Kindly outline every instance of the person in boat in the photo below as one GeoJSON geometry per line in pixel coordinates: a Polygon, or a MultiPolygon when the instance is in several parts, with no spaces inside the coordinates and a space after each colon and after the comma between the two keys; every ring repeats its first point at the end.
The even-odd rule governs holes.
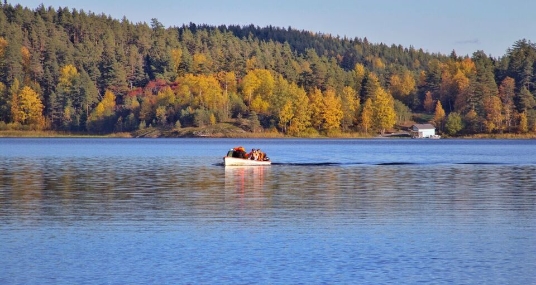
{"type": "Polygon", "coordinates": [[[254,157],[255,149],[251,149],[251,152],[250,152],[246,154],[246,158],[251,160],[255,158],[252,157],[254,157]]]}
{"type": "Polygon", "coordinates": [[[259,160],[259,155],[258,151],[253,149],[252,152],[253,152],[252,157],[253,160],[259,160]]]}
{"type": "Polygon", "coordinates": [[[266,154],[265,153],[260,150],[262,149],[257,149],[256,152],[258,157],[257,160],[262,161],[264,161],[266,156],[266,154]]]}

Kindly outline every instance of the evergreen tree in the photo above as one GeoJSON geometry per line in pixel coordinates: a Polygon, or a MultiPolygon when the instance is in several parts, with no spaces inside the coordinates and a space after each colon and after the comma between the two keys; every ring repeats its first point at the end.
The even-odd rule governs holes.
{"type": "Polygon", "coordinates": [[[534,97],[530,92],[525,86],[523,86],[520,91],[517,97],[517,108],[520,113],[525,112],[535,107],[536,105],[536,101],[534,97]]]}

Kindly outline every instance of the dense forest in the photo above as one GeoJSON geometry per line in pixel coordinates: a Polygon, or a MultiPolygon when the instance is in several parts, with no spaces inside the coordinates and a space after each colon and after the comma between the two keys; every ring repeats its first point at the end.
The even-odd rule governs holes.
{"type": "Polygon", "coordinates": [[[411,47],[370,43],[366,38],[344,38],[288,28],[248,26],[214,26],[190,24],[177,27],[165,27],[155,18],[149,23],[133,23],[125,18],[119,20],[81,10],[40,6],[33,10],[19,5],[13,6],[5,1],[0,6],[0,130],[50,130],[95,133],[130,132],[151,127],[175,129],[208,126],[223,123],[236,124],[250,132],[271,132],[294,136],[326,135],[333,136],[348,133],[375,134],[393,130],[415,122],[429,122],[434,124],[439,132],[453,136],[458,135],[536,132],[536,45],[525,39],[515,42],[503,57],[493,58],[480,51],[464,57],[430,53],[411,47]]]}

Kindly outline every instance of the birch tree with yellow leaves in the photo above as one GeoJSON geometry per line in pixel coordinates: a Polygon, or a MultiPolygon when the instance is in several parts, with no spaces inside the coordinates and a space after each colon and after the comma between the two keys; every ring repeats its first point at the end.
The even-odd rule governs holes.
{"type": "Polygon", "coordinates": [[[35,129],[43,129],[45,122],[43,112],[44,106],[41,101],[38,94],[31,88],[27,86],[25,86],[17,93],[16,98],[12,103],[11,109],[13,121],[22,125],[27,125],[35,129]]]}
{"type": "Polygon", "coordinates": [[[88,124],[88,130],[93,131],[113,131],[114,126],[115,122],[115,117],[116,97],[114,93],[107,89],[103,98],[97,105],[89,117],[88,124]]]}
{"type": "Polygon", "coordinates": [[[357,119],[357,110],[359,110],[360,105],[360,101],[354,89],[348,86],[343,88],[340,99],[341,99],[341,110],[343,114],[341,121],[341,126],[343,131],[348,131],[349,129],[357,119]]]}
{"type": "Polygon", "coordinates": [[[374,95],[372,104],[374,112],[373,113],[373,122],[375,127],[381,131],[379,132],[383,135],[386,129],[392,128],[396,122],[396,113],[394,109],[394,100],[392,96],[381,87],[376,90],[374,95]]]}
{"type": "Polygon", "coordinates": [[[263,69],[255,69],[248,72],[242,81],[242,92],[244,100],[248,104],[250,111],[254,111],[258,114],[267,114],[272,100],[275,84],[275,80],[269,70],[263,69]]]}
{"type": "Polygon", "coordinates": [[[364,133],[368,133],[368,131],[372,126],[373,117],[374,111],[372,101],[372,99],[368,97],[363,105],[363,109],[361,113],[360,120],[360,122],[361,128],[366,132],[364,133]]]}
{"type": "Polygon", "coordinates": [[[312,127],[319,131],[322,129],[323,121],[323,111],[325,108],[323,97],[321,92],[319,89],[315,88],[311,94],[309,94],[309,108],[311,112],[311,123],[312,127]]]}
{"type": "Polygon", "coordinates": [[[343,117],[343,112],[341,106],[342,106],[340,97],[336,95],[335,91],[331,89],[327,89],[324,93],[323,99],[324,109],[322,113],[323,123],[322,127],[328,134],[336,132],[340,130],[341,121],[343,117]]]}
{"type": "Polygon", "coordinates": [[[311,124],[311,111],[308,104],[309,103],[309,99],[304,89],[298,86],[292,82],[289,88],[289,93],[291,94],[292,98],[293,115],[288,128],[288,134],[296,136],[306,131],[306,130],[311,124]]]}

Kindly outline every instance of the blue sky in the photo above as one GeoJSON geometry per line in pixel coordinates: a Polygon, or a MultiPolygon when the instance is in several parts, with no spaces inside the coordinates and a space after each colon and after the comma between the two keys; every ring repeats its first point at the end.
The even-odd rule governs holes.
{"type": "Polygon", "coordinates": [[[152,18],[156,18],[166,27],[191,23],[216,25],[229,24],[286,27],[341,36],[367,38],[371,43],[399,44],[405,47],[412,46],[430,52],[448,54],[454,49],[458,55],[472,55],[473,51],[481,50],[495,57],[503,56],[515,41],[523,38],[536,42],[536,1],[524,0],[368,0],[223,0],[212,0],[128,0],[123,1],[107,0],[27,0],[7,1],[13,5],[20,4],[33,10],[42,3],[46,7],[66,7],[108,15],[120,19],[125,16],[132,22],[150,22],[152,18]]]}

